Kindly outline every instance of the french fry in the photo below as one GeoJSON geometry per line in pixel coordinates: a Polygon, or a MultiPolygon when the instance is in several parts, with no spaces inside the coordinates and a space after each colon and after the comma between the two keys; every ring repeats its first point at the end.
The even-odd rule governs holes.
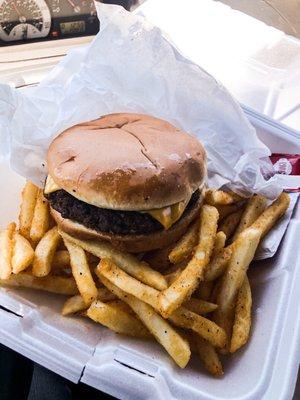
{"type": "Polygon", "coordinates": [[[242,209],[239,210],[225,217],[221,222],[218,228],[218,230],[224,232],[225,235],[227,240],[231,238],[240,222],[240,220],[244,211],[242,209]]]}
{"type": "MultiPolygon", "coordinates": [[[[58,250],[54,255],[51,268],[53,271],[57,271],[65,269],[70,267],[70,256],[68,251],[66,250],[58,250]]],[[[90,253],[86,253],[87,259],[89,264],[97,264],[99,261],[99,259],[91,254],[90,253]]]]}
{"type": "Polygon", "coordinates": [[[61,313],[64,317],[65,316],[72,314],[74,314],[87,309],[88,306],[85,303],[81,295],[79,294],[80,295],[75,295],[67,299],[64,304],[61,313]]]}
{"type": "Polygon", "coordinates": [[[218,307],[218,305],[204,300],[195,298],[190,299],[184,303],[184,307],[193,312],[200,315],[208,313],[215,311],[218,307]]]}
{"type": "Polygon", "coordinates": [[[184,368],[187,364],[190,358],[191,353],[189,345],[187,341],[165,320],[158,314],[155,311],[152,307],[131,295],[126,293],[114,285],[102,275],[98,266],[96,270],[97,274],[104,285],[113,293],[118,297],[129,305],[155,338],[165,349],[179,367],[184,368]]]}
{"type": "MultiPolygon", "coordinates": [[[[209,301],[214,284],[213,281],[203,281],[201,282],[200,282],[196,292],[196,297],[201,299],[204,300],[209,301]]],[[[211,259],[214,260],[218,257],[219,254],[223,254],[223,249],[225,245],[226,240],[226,236],[223,231],[219,231],[216,236],[216,239],[214,244],[214,248],[212,254],[211,259]]],[[[208,271],[205,271],[205,275],[210,272],[212,272],[216,270],[210,271],[211,269],[211,265],[209,263],[207,267],[208,271]]]]}
{"type": "Polygon", "coordinates": [[[232,332],[230,347],[230,352],[233,353],[247,343],[249,337],[251,325],[251,315],[252,301],[251,290],[248,278],[246,276],[242,285],[238,293],[236,305],[235,310],[235,317],[232,332]]]}
{"type": "Polygon", "coordinates": [[[195,253],[185,269],[181,273],[177,279],[168,288],[161,292],[159,299],[160,313],[166,318],[170,316],[184,301],[188,299],[196,288],[200,280],[203,280],[204,272],[212,253],[215,240],[218,218],[218,212],[216,208],[208,205],[204,205],[201,210],[200,217],[200,241],[195,249],[195,253]]]}
{"type": "Polygon", "coordinates": [[[262,213],[265,209],[266,208],[267,200],[264,196],[258,195],[253,195],[249,200],[247,205],[241,217],[241,219],[232,239],[232,241],[236,240],[239,234],[240,233],[254,223],[254,222],[262,213]]]}
{"type": "MultiPolygon", "coordinates": [[[[132,277],[127,274],[116,265],[112,261],[108,259],[102,259],[101,261],[99,270],[103,276],[116,286],[125,292],[130,294],[145,302],[153,307],[157,311],[159,311],[158,302],[158,297],[160,292],[153,288],[144,284],[132,277]]],[[[207,313],[214,311],[218,305],[198,299],[192,298],[183,304],[186,308],[198,314],[202,314],[207,313]]]]}
{"type": "Polygon", "coordinates": [[[254,229],[259,229],[262,239],[266,235],[275,224],[279,218],[280,218],[284,215],[288,208],[290,203],[290,198],[288,194],[282,193],[278,198],[278,199],[273,202],[257,219],[251,226],[254,229]]]}
{"type": "Polygon", "coordinates": [[[124,253],[117,250],[107,242],[93,241],[79,240],[63,232],[60,232],[63,238],[77,245],[92,254],[100,258],[107,258],[111,259],[121,268],[129,274],[142,282],[159,290],[167,289],[167,282],[163,275],[153,269],[146,263],[140,261],[130,254],[124,253]]]}
{"type": "Polygon", "coordinates": [[[50,274],[52,261],[57,247],[61,239],[60,235],[56,226],[48,231],[40,241],[37,246],[35,250],[35,255],[32,268],[32,274],[37,277],[42,277],[50,274]]]}
{"type": "Polygon", "coordinates": [[[235,193],[233,192],[225,192],[221,190],[210,189],[206,191],[205,196],[205,200],[204,198],[205,203],[213,206],[224,205],[230,205],[238,202],[242,200],[243,200],[243,198],[235,193]]]}
{"type": "Polygon", "coordinates": [[[206,281],[212,281],[216,279],[222,275],[226,269],[229,261],[232,255],[233,247],[234,249],[233,245],[230,245],[219,251],[211,260],[207,266],[206,270],[205,268],[204,279],[206,281]]]}
{"type": "MultiPolygon", "coordinates": [[[[131,315],[135,316],[135,314],[131,308],[130,308],[128,304],[119,299],[114,295],[110,292],[111,296],[114,296],[115,298],[109,301],[103,303],[106,303],[119,309],[126,312],[127,313],[131,315]]],[[[105,288],[103,288],[107,290],[109,289],[105,288]]],[[[148,333],[149,335],[149,330],[148,333]]]]}
{"type": "Polygon", "coordinates": [[[140,300],[150,305],[157,311],[158,309],[158,301],[159,291],[143,283],[132,277],[115,264],[109,259],[102,259],[97,269],[102,275],[117,287],[125,292],[130,294],[134,296],[140,300]]]}
{"type": "Polygon", "coordinates": [[[29,181],[27,181],[22,191],[22,198],[19,215],[19,231],[22,236],[29,240],[30,240],[30,231],[36,203],[38,192],[38,188],[34,184],[29,181]]]}
{"type": "Polygon", "coordinates": [[[201,360],[206,370],[213,375],[218,377],[223,375],[223,370],[221,362],[217,353],[214,347],[207,341],[196,334],[193,334],[193,345],[195,348],[199,357],[201,360]]]}
{"type": "Polygon", "coordinates": [[[227,269],[223,277],[217,300],[218,308],[214,313],[213,320],[221,327],[225,330],[228,340],[226,347],[227,349],[230,344],[232,330],[232,326],[234,314],[234,309],[237,295],[242,285],[246,275],[247,270],[254,256],[259,243],[261,232],[257,229],[251,227],[248,228],[239,235],[230,261],[227,269]]]}
{"type": "Polygon", "coordinates": [[[8,279],[12,272],[12,263],[13,249],[14,243],[13,238],[16,227],[16,223],[10,223],[5,230],[0,231],[0,279],[8,279]]]}
{"type": "Polygon", "coordinates": [[[43,192],[40,188],[38,192],[32,220],[31,225],[30,233],[30,237],[31,241],[35,244],[39,242],[43,237],[46,233],[49,227],[50,219],[49,206],[47,201],[44,197],[43,192]]]}
{"type": "Polygon", "coordinates": [[[147,338],[151,337],[151,334],[137,318],[117,305],[112,303],[104,303],[99,300],[95,300],[87,310],[87,316],[96,322],[99,323],[116,332],[124,335],[142,338],[147,338]]]}
{"type": "Polygon", "coordinates": [[[94,281],[87,261],[87,257],[84,250],[80,247],[66,240],[63,240],[69,252],[70,256],[70,261],[73,275],[77,285],[80,293],[86,305],[89,306],[96,299],[98,295],[98,291],[94,281]]]}
{"type": "Polygon", "coordinates": [[[30,274],[26,272],[22,272],[16,275],[12,275],[7,279],[0,279],[0,286],[16,288],[28,288],[50,292],[58,294],[70,295],[74,295],[78,293],[78,290],[74,279],[70,278],[55,276],[48,276],[40,278],[35,277],[30,274]]]}
{"type": "Polygon", "coordinates": [[[194,248],[197,244],[199,239],[199,223],[197,222],[191,225],[187,231],[177,243],[170,253],[169,258],[170,262],[174,264],[179,263],[183,261],[191,256],[194,248]]]}
{"type": "MultiPolygon", "coordinates": [[[[98,273],[107,280],[120,289],[125,293],[127,293],[150,305],[155,311],[159,311],[158,301],[159,291],[144,284],[131,277],[123,271],[110,260],[108,259],[102,259],[97,268],[98,273]]],[[[185,307],[179,307],[169,318],[171,322],[180,327],[191,329],[195,331],[206,339],[212,342],[213,345],[222,347],[226,338],[224,332],[215,324],[211,321],[196,314],[185,307]]],[[[206,309],[210,309],[212,308],[211,304],[205,303],[206,309]]],[[[195,301],[190,303],[190,306],[195,309],[195,301]]],[[[199,312],[199,300],[196,304],[199,312]]]]}
{"type": "Polygon", "coordinates": [[[224,248],[226,240],[226,236],[224,232],[222,231],[218,231],[220,232],[217,232],[215,239],[214,247],[212,252],[212,256],[216,255],[220,250],[224,248]]]}
{"type": "MultiPolygon", "coordinates": [[[[67,315],[74,314],[84,310],[88,307],[85,303],[81,295],[79,294],[80,295],[75,295],[66,300],[66,301],[63,306],[62,311],[62,315],[66,316],[67,315]]],[[[117,297],[111,293],[108,289],[104,288],[98,288],[98,293],[97,297],[100,301],[105,302],[111,301],[116,299],[117,297]]]]}
{"type": "Polygon", "coordinates": [[[16,274],[26,269],[32,262],[34,258],[34,251],[29,241],[21,235],[15,232],[14,237],[14,243],[12,257],[12,271],[15,275],[16,274]]]}
{"type": "Polygon", "coordinates": [[[205,339],[215,347],[221,348],[225,346],[226,342],[226,335],[223,329],[217,325],[217,324],[210,320],[189,310],[184,307],[180,307],[173,312],[169,318],[172,323],[182,328],[188,329],[192,330],[205,339]]]}
{"type": "Polygon", "coordinates": [[[176,280],[181,273],[182,269],[180,268],[176,268],[178,269],[173,270],[173,272],[171,272],[163,276],[166,278],[168,285],[169,286],[176,280]]]}

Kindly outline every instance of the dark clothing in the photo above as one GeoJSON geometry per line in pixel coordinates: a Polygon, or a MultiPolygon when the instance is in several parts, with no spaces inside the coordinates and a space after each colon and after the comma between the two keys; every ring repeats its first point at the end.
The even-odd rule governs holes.
{"type": "Polygon", "coordinates": [[[113,400],[114,398],[88,386],[83,384],[73,384],[60,376],[29,360],[17,353],[7,348],[0,344],[0,400],[113,400]]]}

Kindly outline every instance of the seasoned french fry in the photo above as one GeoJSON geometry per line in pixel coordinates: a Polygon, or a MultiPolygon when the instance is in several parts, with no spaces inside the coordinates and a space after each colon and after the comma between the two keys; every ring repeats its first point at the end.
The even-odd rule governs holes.
{"type": "Polygon", "coordinates": [[[9,236],[12,240],[14,235],[15,234],[16,228],[16,223],[14,222],[12,222],[8,224],[7,228],[6,228],[9,234],[9,236]]]}
{"type": "Polygon", "coordinates": [[[197,353],[203,364],[206,370],[215,376],[222,376],[223,374],[223,370],[221,362],[217,353],[214,347],[207,341],[203,339],[199,336],[197,334],[193,334],[193,337],[196,349],[197,349],[197,353]]]}
{"type": "Polygon", "coordinates": [[[236,240],[239,234],[240,233],[254,223],[254,222],[262,213],[265,209],[267,204],[267,200],[264,196],[258,195],[253,195],[249,200],[244,212],[243,211],[239,225],[238,225],[236,230],[232,239],[232,241],[236,240]]]}
{"type": "Polygon", "coordinates": [[[31,182],[27,181],[23,189],[22,194],[22,199],[20,207],[19,218],[19,231],[22,236],[29,240],[30,240],[30,231],[36,203],[38,192],[38,188],[31,182]]]}
{"type": "Polygon", "coordinates": [[[224,205],[230,205],[238,202],[244,199],[240,196],[232,192],[228,193],[221,190],[210,189],[206,191],[205,196],[205,200],[204,198],[205,203],[213,206],[224,205]]]}
{"type": "Polygon", "coordinates": [[[34,258],[34,251],[30,244],[28,240],[21,235],[15,232],[14,237],[14,243],[12,257],[12,271],[15,275],[16,274],[26,269],[32,262],[34,258]]]}
{"type": "Polygon", "coordinates": [[[141,282],[134,278],[129,275],[115,264],[109,259],[102,259],[97,269],[101,274],[104,277],[117,287],[125,292],[130,294],[145,302],[150,305],[157,310],[158,308],[158,299],[159,291],[141,282]]]}
{"type": "Polygon", "coordinates": [[[184,303],[184,307],[193,312],[200,315],[208,313],[215,311],[218,307],[218,305],[204,300],[195,298],[190,299],[184,303]]]}
{"type": "Polygon", "coordinates": [[[212,256],[215,256],[220,250],[224,248],[226,240],[226,236],[224,232],[222,231],[218,231],[220,232],[217,232],[215,239],[214,247],[212,252],[212,256]]]}
{"type": "Polygon", "coordinates": [[[98,295],[98,291],[94,281],[87,261],[87,257],[84,250],[80,247],[67,240],[63,240],[69,252],[70,256],[70,261],[73,275],[77,285],[80,293],[86,305],[89,306],[96,299],[98,295]]]}
{"type": "Polygon", "coordinates": [[[127,274],[126,272],[121,269],[109,259],[102,259],[100,263],[97,268],[102,275],[117,287],[125,292],[130,294],[145,302],[150,305],[156,310],[158,310],[158,301],[159,291],[141,282],[127,274]]]}
{"type": "Polygon", "coordinates": [[[87,310],[87,316],[96,322],[101,324],[118,333],[123,334],[130,336],[142,338],[147,338],[152,337],[150,333],[138,319],[133,315],[115,304],[111,303],[104,303],[99,300],[95,300],[87,310]]]}
{"type": "MultiPolygon", "coordinates": [[[[87,309],[88,306],[85,303],[81,295],[79,294],[80,295],[75,295],[66,300],[66,301],[63,306],[62,311],[62,315],[65,315],[64,316],[80,312],[81,311],[87,309]]],[[[111,301],[116,299],[117,297],[111,293],[108,289],[104,288],[98,288],[98,293],[97,297],[100,301],[105,302],[111,301]]]]}
{"type": "MultiPolygon", "coordinates": [[[[108,259],[102,259],[97,268],[99,274],[124,292],[134,296],[140,300],[152,306],[155,311],[159,311],[158,302],[159,291],[144,284],[131,277],[123,271],[110,260],[108,259]]],[[[202,336],[217,346],[224,343],[225,339],[225,334],[217,325],[184,307],[179,307],[169,318],[175,325],[194,330],[202,336]]],[[[205,302],[206,310],[211,309],[211,304],[205,302]]],[[[190,302],[191,307],[195,309],[195,301],[190,302]]],[[[199,300],[196,306],[199,312],[199,300]]],[[[188,303],[186,307],[190,307],[188,303]]]]}
{"type": "Polygon", "coordinates": [[[240,222],[240,220],[244,211],[242,209],[239,210],[225,217],[221,222],[218,228],[218,230],[224,232],[225,235],[227,240],[231,238],[240,222]]]}
{"type": "Polygon", "coordinates": [[[16,227],[16,223],[10,223],[5,230],[0,231],[0,279],[8,279],[12,272],[12,263],[13,249],[14,243],[13,238],[16,227]]]}
{"type": "Polygon", "coordinates": [[[46,233],[44,237],[40,241],[37,246],[35,250],[35,255],[32,270],[32,274],[37,277],[42,277],[50,274],[52,261],[57,247],[61,239],[60,235],[56,226],[46,233]]]}
{"type": "Polygon", "coordinates": [[[212,321],[187,309],[184,307],[180,307],[173,312],[169,318],[172,323],[182,328],[191,329],[214,346],[220,348],[224,347],[226,343],[226,334],[222,328],[212,321]]]}
{"type": "MultiPolygon", "coordinates": [[[[226,235],[221,231],[219,231],[216,236],[214,247],[211,258],[211,261],[206,268],[209,271],[205,271],[205,275],[216,271],[215,269],[211,269],[211,263],[216,259],[220,256],[219,255],[223,254],[223,250],[226,240],[226,235]]],[[[210,281],[204,281],[200,282],[198,287],[195,293],[195,296],[203,300],[209,301],[214,284],[212,280],[210,281]]]]}
{"type": "Polygon", "coordinates": [[[129,274],[142,282],[159,290],[164,290],[167,286],[167,282],[163,275],[152,269],[146,262],[141,262],[133,256],[129,254],[118,251],[111,245],[107,242],[79,240],[63,232],[61,232],[62,237],[67,240],[74,243],[85,250],[100,258],[107,258],[111,259],[121,268],[129,274]]]}
{"type": "Polygon", "coordinates": [[[210,262],[205,269],[204,278],[205,281],[212,281],[216,279],[221,276],[224,272],[232,255],[233,247],[233,245],[230,245],[221,250],[212,258],[210,262]]]}
{"type": "Polygon", "coordinates": [[[187,266],[169,288],[165,289],[160,295],[159,300],[160,311],[163,316],[167,318],[186,300],[189,298],[198,285],[199,280],[203,279],[205,268],[209,261],[214,245],[217,227],[218,217],[218,212],[216,208],[208,205],[204,205],[201,210],[200,217],[200,241],[196,248],[193,256],[187,266]]]}
{"type": "MultiPolygon", "coordinates": [[[[53,271],[57,271],[71,267],[70,266],[70,256],[68,251],[66,250],[58,250],[54,255],[51,268],[53,271]]],[[[90,253],[86,253],[87,259],[89,264],[97,264],[99,261],[99,259],[91,254],[90,253]]]]}
{"type": "Polygon", "coordinates": [[[49,227],[50,219],[49,206],[47,201],[44,197],[43,192],[40,188],[38,192],[32,220],[31,225],[30,233],[30,237],[31,241],[35,244],[39,242],[43,237],[47,231],[49,227]]]}
{"type": "Polygon", "coordinates": [[[101,275],[99,265],[96,270],[97,274],[104,285],[114,294],[129,305],[159,343],[163,346],[179,367],[184,368],[187,364],[190,358],[191,353],[189,345],[187,341],[165,320],[158,314],[155,311],[152,307],[131,295],[126,293],[111,283],[111,282],[101,275]]]}
{"type": "Polygon", "coordinates": [[[182,269],[180,268],[178,268],[172,272],[169,273],[163,276],[166,278],[168,285],[168,286],[172,284],[178,277],[181,273],[182,269]]]}
{"type": "Polygon", "coordinates": [[[0,286],[16,288],[17,287],[22,288],[28,288],[46,291],[58,294],[70,295],[74,295],[78,293],[78,290],[74,279],[70,278],[55,276],[48,276],[40,278],[35,277],[30,274],[26,272],[22,272],[16,275],[12,275],[7,279],[0,279],[0,286]]]}
{"type": "Polygon", "coordinates": [[[230,261],[227,269],[223,277],[217,300],[218,308],[214,313],[214,321],[225,330],[228,339],[227,346],[230,345],[230,341],[232,332],[232,326],[234,314],[234,310],[237,294],[242,285],[245,278],[248,267],[251,262],[252,261],[260,239],[260,230],[251,227],[248,228],[239,235],[230,261]]]}
{"type": "Polygon", "coordinates": [[[266,235],[275,224],[279,218],[280,218],[284,215],[288,208],[290,203],[290,198],[288,194],[282,193],[278,198],[278,199],[273,202],[257,219],[251,226],[253,228],[259,230],[262,238],[266,235]]]}
{"type": "Polygon", "coordinates": [[[199,237],[199,225],[198,221],[192,224],[187,231],[177,243],[170,253],[169,255],[169,259],[171,263],[175,264],[183,261],[191,256],[194,248],[197,245],[199,237]]]}
{"type": "Polygon", "coordinates": [[[64,304],[61,312],[63,316],[68,316],[66,315],[74,314],[81,311],[86,310],[88,306],[85,303],[81,295],[79,294],[80,295],[75,295],[67,299],[64,304]]]}
{"type": "MultiPolygon", "coordinates": [[[[99,270],[103,276],[116,286],[125,292],[130,294],[145,302],[153,307],[157,312],[159,308],[158,305],[158,297],[160,292],[155,289],[140,282],[127,274],[116,265],[112,261],[108,259],[102,259],[99,270]]],[[[214,311],[217,307],[217,305],[198,299],[192,298],[183,304],[186,308],[198,314],[202,314],[214,311]]]]}
{"type": "Polygon", "coordinates": [[[232,335],[230,347],[230,352],[233,353],[247,343],[249,337],[251,325],[251,315],[252,301],[251,290],[248,278],[246,276],[242,285],[238,293],[235,311],[235,317],[232,331],[232,335]]]}

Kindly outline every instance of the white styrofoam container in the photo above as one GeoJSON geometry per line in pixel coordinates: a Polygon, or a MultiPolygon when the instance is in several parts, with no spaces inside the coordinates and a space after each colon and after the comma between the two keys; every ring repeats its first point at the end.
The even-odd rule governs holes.
{"type": "MultiPolygon", "coordinates": [[[[166,353],[159,345],[116,335],[101,326],[80,317],[63,317],[58,313],[65,299],[61,296],[22,289],[16,290],[0,288],[0,342],[74,382],[81,381],[122,399],[138,399],[257,400],[287,400],[292,398],[300,359],[300,310],[299,306],[300,290],[300,207],[297,205],[282,243],[275,257],[258,263],[251,268],[250,277],[253,293],[253,325],[250,343],[246,347],[235,355],[224,360],[225,376],[221,379],[213,378],[204,371],[198,359],[194,356],[188,367],[182,370],[175,366],[166,353]]],[[[298,133],[253,112],[245,108],[246,114],[257,129],[258,134],[275,152],[300,153],[300,137],[298,133]]],[[[19,193],[24,180],[2,165],[0,169],[0,188],[6,188],[0,197],[0,225],[4,226],[8,222],[16,218],[19,201],[19,193]]]]}

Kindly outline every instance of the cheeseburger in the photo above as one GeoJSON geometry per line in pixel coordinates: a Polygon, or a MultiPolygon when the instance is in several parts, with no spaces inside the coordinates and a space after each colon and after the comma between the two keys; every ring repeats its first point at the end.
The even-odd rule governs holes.
{"type": "Polygon", "coordinates": [[[183,234],[191,223],[199,214],[206,170],[205,161],[205,152],[201,144],[197,139],[178,128],[163,120],[146,115],[121,113],[108,115],[93,121],[80,124],[68,129],[55,138],[49,148],[47,156],[48,174],[44,192],[50,203],[52,214],[61,230],[81,239],[96,239],[109,241],[117,248],[131,252],[142,252],[165,247],[178,240],[183,234]]]}

